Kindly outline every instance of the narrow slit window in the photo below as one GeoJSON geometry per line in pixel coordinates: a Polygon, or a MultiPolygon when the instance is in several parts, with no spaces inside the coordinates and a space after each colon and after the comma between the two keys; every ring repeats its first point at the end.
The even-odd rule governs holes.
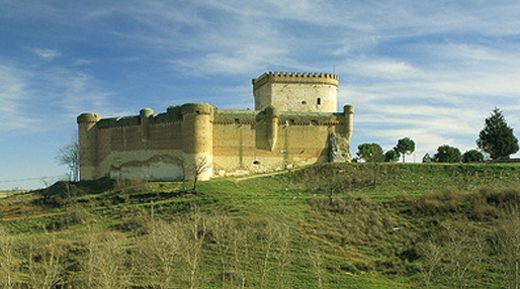
{"type": "Polygon", "coordinates": [[[321,105],[321,98],[317,98],[317,105],[321,105]]]}

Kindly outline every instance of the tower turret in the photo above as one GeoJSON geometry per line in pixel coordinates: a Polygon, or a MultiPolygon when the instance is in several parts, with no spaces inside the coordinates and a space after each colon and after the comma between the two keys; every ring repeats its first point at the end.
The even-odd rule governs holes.
{"type": "Polygon", "coordinates": [[[255,101],[255,110],[260,111],[270,106],[274,106],[281,111],[324,112],[337,112],[337,98],[338,76],[334,74],[324,73],[292,73],[268,72],[253,80],[253,90],[255,101]]]}
{"type": "Polygon", "coordinates": [[[185,156],[184,161],[185,179],[192,180],[196,177],[200,180],[209,180],[213,173],[212,167],[213,159],[213,128],[212,121],[214,107],[206,103],[190,103],[184,104],[181,108],[182,120],[182,133],[184,150],[185,156]]]}
{"type": "Polygon", "coordinates": [[[96,114],[84,113],[77,117],[78,128],[79,148],[80,176],[81,180],[92,180],[97,178],[97,155],[98,145],[96,124],[102,118],[96,114]]]}
{"type": "Polygon", "coordinates": [[[344,112],[345,122],[344,120],[345,128],[345,135],[344,137],[349,141],[352,135],[353,131],[353,122],[354,106],[350,105],[345,105],[344,108],[344,112]]]}

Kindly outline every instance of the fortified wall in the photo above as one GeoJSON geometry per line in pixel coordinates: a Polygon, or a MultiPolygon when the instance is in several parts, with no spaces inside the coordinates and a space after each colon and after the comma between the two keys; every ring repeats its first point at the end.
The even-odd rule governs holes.
{"type": "Polygon", "coordinates": [[[341,112],[336,112],[338,77],[333,74],[287,73],[275,73],[269,72],[253,80],[253,92],[255,100],[255,111],[245,110],[223,110],[206,103],[192,103],[168,107],[165,113],[156,114],[150,109],[143,109],[137,116],[102,118],[96,114],[84,113],[77,117],[80,147],[80,180],[90,180],[104,177],[117,178],[145,178],[149,180],[162,181],[193,179],[196,175],[201,181],[213,177],[273,171],[328,161],[350,161],[348,142],[352,133],[353,107],[346,104],[341,112]]]}

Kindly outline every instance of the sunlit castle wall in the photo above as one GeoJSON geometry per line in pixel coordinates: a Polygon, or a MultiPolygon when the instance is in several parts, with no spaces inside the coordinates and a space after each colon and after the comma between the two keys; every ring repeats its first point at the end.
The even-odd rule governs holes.
{"type": "MultiPolygon", "coordinates": [[[[206,103],[193,103],[169,107],[165,113],[156,114],[150,109],[142,109],[138,115],[134,116],[101,119],[98,115],[86,113],[79,116],[77,120],[79,129],[81,180],[90,180],[106,177],[163,181],[193,179],[206,180],[216,176],[227,176],[274,171],[328,161],[329,139],[332,132],[347,142],[352,133],[353,106],[345,106],[342,112],[329,111],[335,109],[337,78],[328,74],[321,76],[328,83],[316,83],[320,76],[314,73],[305,77],[314,79],[313,84],[305,83],[285,83],[295,89],[283,88],[287,92],[295,93],[292,98],[299,100],[286,103],[274,101],[261,110],[221,110],[206,103]],[[309,111],[303,111],[301,99],[318,103],[309,111]]],[[[280,82],[267,85],[276,90],[280,82]]],[[[252,81],[257,83],[268,73],[252,81]]],[[[266,89],[262,85],[259,90],[266,89]]],[[[286,100],[292,97],[284,96],[286,100]]]]}

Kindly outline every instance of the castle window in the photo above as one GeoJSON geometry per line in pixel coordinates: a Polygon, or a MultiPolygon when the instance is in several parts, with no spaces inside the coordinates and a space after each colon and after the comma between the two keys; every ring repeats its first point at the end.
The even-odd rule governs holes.
{"type": "Polygon", "coordinates": [[[308,103],[305,101],[306,100],[302,101],[302,105],[306,105],[308,103]]]}
{"type": "Polygon", "coordinates": [[[321,98],[317,98],[317,105],[321,105],[321,98]]]}
{"type": "Polygon", "coordinates": [[[256,160],[252,163],[255,165],[260,165],[260,161],[256,160]]]}

